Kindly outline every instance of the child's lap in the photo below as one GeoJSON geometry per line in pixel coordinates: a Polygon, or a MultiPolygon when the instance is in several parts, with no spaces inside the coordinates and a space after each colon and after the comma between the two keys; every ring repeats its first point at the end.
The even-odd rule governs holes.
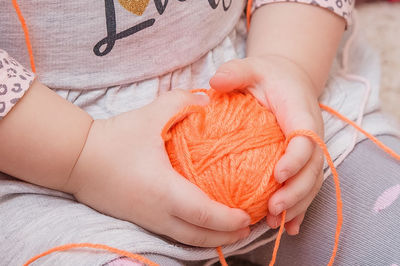
{"type": "MultiPolygon", "coordinates": [[[[65,194],[35,187],[27,184],[22,187],[16,180],[0,177],[0,235],[3,243],[0,248],[1,261],[7,265],[21,264],[32,256],[58,245],[74,242],[82,242],[101,243],[138,252],[146,252],[164,254],[163,256],[152,255],[148,256],[157,260],[173,262],[175,254],[179,254],[180,260],[175,263],[187,264],[184,259],[193,259],[212,256],[212,250],[193,249],[175,245],[142,229],[138,226],[103,215],[83,205],[77,203],[70,197],[65,194]],[[176,248],[180,252],[173,252],[176,248]]],[[[398,228],[398,218],[400,214],[400,198],[389,206],[387,201],[376,204],[378,198],[386,190],[392,188],[392,195],[400,185],[400,164],[377,148],[368,140],[357,145],[355,149],[338,168],[342,191],[344,212],[344,220],[337,260],[341,265],[358,264],[379,265],[400,262],[400,237],[398,228]]],[[[319,194],[309,209],[299,235],[295,237],[284,236],[278,254],[278,265],[326,265],[332,250],[336,221],[336,206],[334,186],[330,177],[324,184],[319,194]]],[[[54,254],[40,260],[47,265],[61,265],[80,265],[84,262],[89,265],[101,265],[117,256],[107,253],[86,250],[77,252],[73,251],[54,254]]],[[[244,257],[248,259],[264,263],[269,260],[273,244],[271,243],[244,257]]],[[[399,153],[400,149],[400,139],[387,136],[380,138],[399,153]]]]}

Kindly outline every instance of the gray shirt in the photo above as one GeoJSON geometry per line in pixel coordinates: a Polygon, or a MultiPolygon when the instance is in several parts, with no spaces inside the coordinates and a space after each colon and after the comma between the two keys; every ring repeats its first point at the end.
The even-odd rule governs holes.
{"type": "MultiPolygon", "coordinates": [[[[120,1],[112,0],[58,1],[42,0],[38,1],[20,0],[19,5],[28,26],[38,73],[42,82],[52,88],[84,90],[131,83],[161,75],[192,63],[216,46],[232,31],[244,9],[245,0],[225,1],[204,0],[188,1],[182,0],[160,1],[120,1]]],[[[26,51],[24,35],[11,1],[3,1],[0,10],[0,47],[24,65],[29,67],[29,58],[26,51]]]]}

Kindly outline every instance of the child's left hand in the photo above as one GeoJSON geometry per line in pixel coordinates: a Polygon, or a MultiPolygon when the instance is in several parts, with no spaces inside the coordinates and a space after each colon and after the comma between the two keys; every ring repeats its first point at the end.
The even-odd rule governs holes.
{"type": "MultiPolygon", "coordinates": [[[[210,81],[211,88],[220,91],[230,91],[236,89],[247,89],[264,105],[274,113],[283,132],[286,136],[297,129],[305,129],[315,131],[323,140],[323,122],[321,112],[318,103],[318,96],[311,79],[303,69],[291,60],[278,56],[266,56],[262,57],[251,57],[230,61],[222,65],[210,81]]],[[[296,235],[303,220],[306,210],[320,189],[323,181],[322,174],[323,158],[322,151],[309,139],[305,137],[296,137],[290,141],[285,153],[278,162],[274,171],[275,179],[280,183],[285,182],[284,186],[271,197],[268,204],[267,222],[270,227],[276,228],[280,225],[282,211],[287,210],[285,228],[289,235],[296,235]]]]}

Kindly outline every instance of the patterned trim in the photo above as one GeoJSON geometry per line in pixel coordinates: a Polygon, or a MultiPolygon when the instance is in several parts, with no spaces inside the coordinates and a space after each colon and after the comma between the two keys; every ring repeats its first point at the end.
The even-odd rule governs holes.
{"type": "Polygon", "coordinates": [[[352,24],[352,14],[354,7],[354,0],[256,0],[253,2],[252,13],[256,9],[263,5],[271,3],[284,2],[293,2],[309,4],[318,6],[329,10],[342,17],[346,20],[346,28],[352,24]]]}
{"type": "Polygon", "coordinates": [[[29,88],[33,81],[35,77],[33,73],[25,68],[21,65],[14,59],[8,55],[8,53],[0,49],[0,120],[5,116],[25,93],[29,88]]]}

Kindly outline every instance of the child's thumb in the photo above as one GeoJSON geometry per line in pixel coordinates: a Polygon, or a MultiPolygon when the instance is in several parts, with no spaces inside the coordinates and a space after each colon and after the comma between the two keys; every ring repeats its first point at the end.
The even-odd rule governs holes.
{"type": "Polygon", "coordinates": [[[178,89],[174,89],[162,95],[154,102],[158,108],[159,112],[158,116],[162,124],[166,124],[171,118],[175,116],[187,106],[203,106],[209,104],[209,96],[202,94],[191,93],[190,91],[178,89]]]}
{"type": "Polygon", "coordinates": [[[214,76],[210,80],[210,86],[214,89],[221,92],[228,92],[237,89],[245,89],[255,84],[259,79],[259,77],[252,61],[249,57],[244,59],[235,59],[227,62],[220,66],[214,76]]]}

